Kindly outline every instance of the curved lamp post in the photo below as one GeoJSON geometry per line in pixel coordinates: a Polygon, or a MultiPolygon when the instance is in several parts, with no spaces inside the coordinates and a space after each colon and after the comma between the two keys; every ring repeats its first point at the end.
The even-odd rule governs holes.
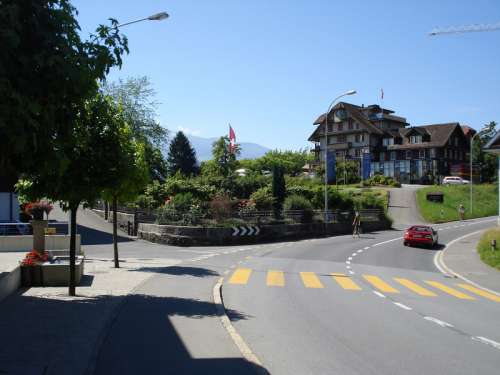
{"type": "Polygon", "coordinates": [[[330,112],[336,103],[339,99],[345,96],[356,94],[356,90],[350,90],[338,96],[331,102],[325,115],[325,124],[324,133],[325,137],[324,158],[324,169],[325,167],[324,176],[324,194],[325,224],[325,232],[326,230],[326,225],[328,221],[328,191],[327,193],[328,178],[327,174],[328,170],[327,159],[328,137],[328,117],[330,112]]]}
{"type": "Polygon", "coordinates": [[[158,21],[163,20],[169,17],[168,13],[164,12],[159,12],[161,13],[154,14],[148,17],[132,21],[117,25],[116,27],[121,27],[135,23],[148,20],[153,21],[158,21]]]}

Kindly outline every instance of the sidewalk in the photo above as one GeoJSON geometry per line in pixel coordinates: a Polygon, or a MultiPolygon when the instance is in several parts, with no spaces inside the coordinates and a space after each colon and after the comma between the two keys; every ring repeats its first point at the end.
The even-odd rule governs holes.
{"type": "Polygon", "coordinates": [[[0,374],[18,375],[81,374],[92,373],[96,360],[97,352],[104,338],[104,334],[118,312],[126,296],[155,274],[149,271],[153,267],[163,267],[178,264],[179,260],[166,259],[150,260],[127,259],[122,262],[120,269],[114,269],[112,259],[107,260],[87,260],[85,264],[85,275],[81,287],[77,287],[77,297],[69,297],[67,287],[54,287],[22,289],[0,302],[0,330],[1,334],[0,357],[0,374]]]}
{"type": "Polygon", "coordinates": [[[500,293],[500,272],[482,262],[476,250],[477,244],[485,230],[460,238],[457,242],[456,240],[443,251],[442,256],[442,263],[451,271],[465,278],[482,287],[498,293],[500,293]]]}

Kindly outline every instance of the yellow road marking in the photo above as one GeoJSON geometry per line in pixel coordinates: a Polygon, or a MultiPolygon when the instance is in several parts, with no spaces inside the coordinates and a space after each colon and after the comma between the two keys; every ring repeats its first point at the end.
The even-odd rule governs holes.
{"type": "Polygon", "coordinates": [[[282,271],[278,271],[270,270],[267,274],[267,285],[270,286],[278,286],[282,287],[285,285],[284,274],[282,271]]]}
{"type": "Polygon", "coordinates": [[[424,281],[428,284],[457,298],[461,299],[474,300],[474,298],[468,295],[457,290],[435,281],[424,281]]]}
{"type": "Polygon", "coordinates": [[[238,268],[233,274],[229,281],[230,284],[246,284],[252,272],[252,270],[247,268],[238,268]]]}
{"type": "Polygon", "coordinates": [[[462,288],[486,298],[496,302],[500,302],[500,297],[494,294],[485,291],[467,284],[456,284],[462,288]]]}
{"type": "Polygon", "coordinates": [[[300,275],[305,287],[310,288],[324,288],[323,284],[321,282],[314,272],[300,272],[300,275]]]}
{"type": "Polygon", "coordinates": [[[345,274],[333,273],[331,274],[334,279],[343,289],[352,290],[361,290],[361,289],[352,279],[348,277],[345,274]]]}
{"type": "Polygon", "coordinates": [[[424,288],[417,284],[407,279],[401,278],[394,278],[394,280],[416,293],[423,296],[435,296],[437,295],[433,292],[429,290],[424,288]]]}
{"type": "Polygon", "coordinates": [[[378,277],[373,275],[363,275],[364,278],[371,284],[378,289],[383,292],[390,293],[399,293],[399,291],[395,289],[391,286],[378,277]]]}

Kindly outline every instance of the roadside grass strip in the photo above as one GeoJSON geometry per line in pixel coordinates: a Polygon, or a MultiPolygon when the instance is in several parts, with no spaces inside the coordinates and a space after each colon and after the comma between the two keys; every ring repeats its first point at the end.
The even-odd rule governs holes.
{"type": "Polygon", "coordinates": [[[351,278],[344,274],[336,273],[331,274],[331,275],[336,282],[344,289],[349,290],[357,290],[357,291],[361,290],[361,286],[360,288],[351,278]]]}
{"type": "Polygon", "coordinates": [[[267,278],[266,282],[267,286],[275,286],[282,287],[285,285],[284,274],[282,271],[270,270],[267,274],[267,278]]]}
{"type": "Polygon", "coordinates": [[[308,288],[324,288],[323,284],[321,282],[314,272],[300,272],[300,276],[305,287],[308,288]]]}
{"type": "Polygon", "coordinates": [[[431,291],[426,289],[415,283],[407,279],[403,278],[394,278],[394,280],[401,284],[412,291],[422,296],[426,296],[433,297],[437,296],[436,294],[431,291]]]}
{"type": "Polygon", "coordinates": [[[367,281],[376,288],[381,291],[387,293],[399,293],[399,291],[388,284],[378,277],[373,275],[363,275],[366,281],[367,281]]]}
{"type": "Polygon", "coordinates": [[[496,302],[500,302],[500,297],[496,295],[480,289],[468,284],[456,284],[460,287],[478,295],[485,298],[496,302]]]}
{"type": "Polygon", "coordinates": [[[247,283],[252,272],[252,270],[248,268],[238,268],[233,274],[230,279],[229,282],[231,284],[247,284],[247,283]]]}
{"type": "Polygon", "coordinates": [[[428,284],[438,289],[455,297],[461,299],[469,300],[473,300],[476,299],[472,297],[455,289],[454,289],[443,284],[435,281],[424,281],[428,284]]]}

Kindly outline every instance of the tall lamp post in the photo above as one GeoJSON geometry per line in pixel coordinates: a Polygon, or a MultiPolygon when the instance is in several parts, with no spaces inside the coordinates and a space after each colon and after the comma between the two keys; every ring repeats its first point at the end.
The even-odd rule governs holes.
{"type": "Polygon", "coordinates": [[[475,137],[485,133],[486,132],[490,129],[485,127],[481,130],[472,136],[470,144],[470,213],[472,217],[473,207],[473,178],[472,174],[473,170],[473,166],[472,162],[473,158],[473,145],[475,137]]]}
{"type": "Polygon", "coordinates": [[[339,99],[345,96],[356,94],[356,90],[350,90],[340,95],[333,100],[329,106],[327,111],[325,115],[325,124],[324,133],[325,137],[324,158],[324,170],[325,168],[324,177],[324,195],[325,223],[325,228],[328,221],[328,194],[327,190],[328,182],[328,163],[327,159],[328,139],[328,117],[330,112],[336,103],[339,99]]]}

